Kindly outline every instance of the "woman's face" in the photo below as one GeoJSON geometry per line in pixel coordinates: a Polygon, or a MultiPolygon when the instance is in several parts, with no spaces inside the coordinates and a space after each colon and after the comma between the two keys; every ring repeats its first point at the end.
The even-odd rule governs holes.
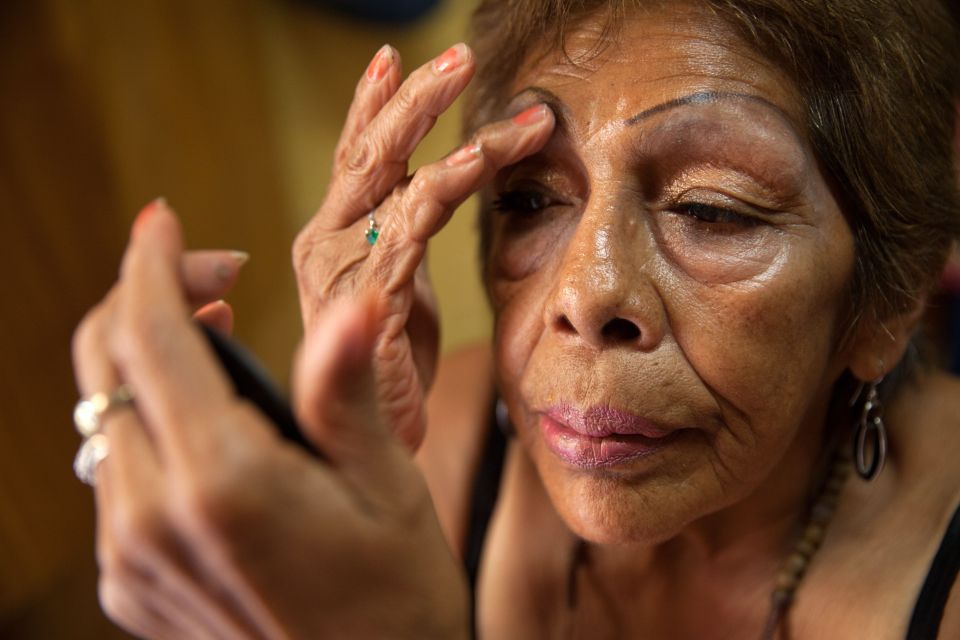
{"type": "MultiPolygon", "coordinates": [[[[506,116],[544,99],[554,108],[559,126],[544,151],[497,176],[487,283],[495,309],[499,383],[519,435],[558,511],[578,534],[594,541],[663,541],[697,519],[746,498],[796,483],[800,494],[818,451],[831,387],[847,363],[838,348],[847,319],[848,288],[854,261],[852,235],[805,139],[796,90],[784,75],[741,43],[728,26],[700,8],[678,5],[629,18],[615,43],[588,62],[573,66],[555,52],[526,61],[512,89],[506,116]]],[[[596,51],[602,20],[581,25],[567,40],[571,59],[596,51]]]]}

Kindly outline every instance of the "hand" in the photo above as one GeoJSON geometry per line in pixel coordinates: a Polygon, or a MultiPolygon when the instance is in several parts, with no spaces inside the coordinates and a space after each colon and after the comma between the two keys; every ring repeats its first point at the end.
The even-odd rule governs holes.
{"type": "Polygon", "coordinates": [[[500,169],[540,149],[551,135],[553,114],[542,104],[527,114],[533,117],[495,123],[478,130],[467,144],[440,161],[419,168],[413,176],[407,176],[409,157],[439,116],[465,88],[475,69],[471,50],[460,43],[418,69],[401,85],[399,55],[387,45],[378,53],[359,82],[335,155],[332,179],[323,205],[297,238],[293,251],[306,334],[316,333],[317,319],[332,300],[370,293],[377,298],[375,363],[377,398],[389,425],[410,448],[416,448],[424,435],[424,397],[432,381],[436,364],[438,336],[435,302],[422,264],[427,241],[444,226],[456,208],[500,169]],[[373,210],[381,232],[372,248],[364,239],[369,212],[373,210]]]}
{"type": "Polygon", "coordinates": [[[101,603],[111,619],[139,636],[163,638],[273,637],[282,638],[363,637],[458,637],[468,635],[467,594],[463,577],[443,539],[424,483],[405,448],[393,437],[377,406],[371,365],[376,320],[381,314],[374,299],[331,306],[315,318],[316,330],[303,348],[293,377],[297,391],[309,383],[311,394],[300,394],[297,414],[307,436],[329,461],[323,464],[280,438],[255,408],[236,396],[190,315],[191,306],[221,292],[202,271],[212,261],[183,255],[177,218],[160,202],[142,213],[125,256],[119,283],[79,327],[74,340],[74,363],[81,392],[89,394],[127,384],[135,391],[135,404],[106,414],[103,429],[111,450],[96,470],[97,540],[101,603]]]}

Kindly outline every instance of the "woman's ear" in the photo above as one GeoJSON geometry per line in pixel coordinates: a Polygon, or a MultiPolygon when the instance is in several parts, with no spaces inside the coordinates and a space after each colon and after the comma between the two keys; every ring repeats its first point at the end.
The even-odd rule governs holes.
{"type": "Polygon", "coordinates": [[[862,317],[855,330],[850,352],[849,369],[856,378],[863,381],[877,380],[885,375],[897,365],[903,356],[926,308],[927,296],[923,294],[911,308],[901,313],[881,319],[870,312],[871,317],[862,317]]]}

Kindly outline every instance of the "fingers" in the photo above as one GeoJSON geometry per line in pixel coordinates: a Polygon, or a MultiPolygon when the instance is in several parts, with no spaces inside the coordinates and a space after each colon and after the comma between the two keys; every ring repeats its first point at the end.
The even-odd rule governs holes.
{"type": "Polygon", "coordinates": [[[420,168],[415,174],[388,218],[384,221],[377,246],[363,266],[378,284],[388,293],[406,285],[412,277],[424,254],[427,240],[441,229],[458,206],[504,167],[515,163],[543,147],[552,133],[555,121],[553,114],[545,104],[537,104],[510,119],[490,124],[476,132],[470,142],[440,161],[420,168]]]}
{"type": "MultiPolygon", "coordinates": [[[[228,336],[233,332],[233,312],[231,307],[219,298],[226,294],[235,282],[243,265],[249,258],[248,254],[236,251],[209,250],[188,252],[184,254],[180,264],[180,271],[188,304],[201,307],[195,314],[196,319],[228,336]]],[[[102,358],[79,355],[81,351],[88,354],[102,347],[104,342],[103,333],[116,302],[117,290],[113,289],[106,297],[103,302],[89,312],[75,333],[73,342],[74,368],[82,395],[88,395],[109,389],[99,383],[85,384],[88,380],[103,380],[106,375],[98,370],[104,365],[112,366],[102,358]]]]}
{"type": "MultiPolygon", "coordinates": [[[[185,552],[183,538],[190,525],[182,515],[187,487],[217,456],[208,454],[188,471],[183,464],[170,475],[170,451],[187,460],[184,432],[199,436],[224,421],[152,423],[156,427],[148,432],[143,420],[158,402],[155,376],[184,380],[188,370],[199,370],[200,375],[184,385],[159,389],[183,403],[186,388],[207,376],[214,380],[200,392],[216,404],[218,380],[202,350],[186,362],[173,362],[184,355],[178,350],[190,332],[197,333],[187,315],[188,305],[181,280],[192,277],[195,284],[207,277],[203,272],[223,259],[234,260],[227,252],[208,252],[191,256],[181,256],[178,224],[164,203],[153,203],[139,217],[121,271],[121,282],[79,327],[74,340],[74,355],[80,387],[85,393],[114,389],[121,379],[135,388],[136,403],[105,413],[103,431],[109,444],[109,453],[97,468],[97,553],[101,574],[101,602],[110,616],[125,628],[152,637],[251,637],[256,635],[250,622],[223,593],[222,585],[200,574],[202,563],[185,552]],[[167,341],[161,328],[171,330],[167,341]]],[[[171,409],[204,418],[194,405],[190,411],[176,405],[171,409]]],[[[234,267],[227,280],[236,276],[234,267]]],[[[224,408],[220,402],[212,411],[224,408]]]]}
{"type": "Polygon", "coordinates": [[[395,487],[401,486],[398,474],[404,473],[404,451],[396,437],[388,430],[378,409],[377,393],[372,365],[373,350],[378,327],[376,318],[381,314],[375,296],[368,296],[358,301],[336,303],[328,309],[317,328],[309,337],[298,358],[293,381],[296,412],[307,436],[315,446],[325,454],[344,479],[362,495],[385,501],[395,500],[395,487]]]}
{"type": "Polygon", "coordinates": [[[199,564],[184,554],[176,518],[172,516],[169,501],[177,499],[157,459],[156,454],[135,411],[130,410],[118,415],[104,427],[110,443],[110,452],[98,477],[97,492],[98,514],[97,554],[101,572],[101,584],[132,594],[140,594],[130,604],[151,605],[149,609],[131,610],[126,607],[117,614],[126,626],[140,627],[146,624],[163,624],[179,632],[174,637],[249,637],[249,629],[242,617],[236,614],[231,604],[206,592],[203,586],[207,581],[197,574],[199,564]],[[189,636],[184,635],[184,629],[192,630],[189,636]]]}
{"type": "MultiPolygon", "coordinates": [[[[465,44],[457,44],[411,74],[345,151],[343,162],[335,168],[328,195],[317,221],[328,229],[345,228],[379,204],[406,174],[409,157],[440,115],[447,109],[466,86],[474,72],[473,54],[465,44]]],[[[376,95],[370,95],[363,98],[375,105],[376,95]]],[[[368,112],[367,108],[358,106],[357,111],[368,112]]]]}
{"type": "Polygon", "coordinates": [[[203,305],[224,297],[236,282],[241,268],[249,259],[249,254],[239,251],[213,250],[187,251],[183,256],[180,267],[182,281],[189,306],[195,307],[203,305]]]}
{"type": "Polygon", "coordinates": [[[396,91],[400,84],[401,76],[400,54],[387,43],[375,54],[362,78],[358,82],[342,133],[337,145],[334,158],[334,173],[347,159],[347,155],[354,146],[359,135],[368,125],[396,91]]]}
{"type": "Polygon", "coordinates": [[[226,336],[232,335],[234,324],[234,314],[231,306],[223,300],[217,300],[202,307],[194,313],[194,318],[206,326],[211,328],[226,336]]]}
{"type": "Polygon", "coordinates": [[[137,405],[146,426],[161,452],[163,459],[216,456],[216,451],[226,436],[223,432],[227,427],[221,417],[233,400],[233,393],[201,334],[189,318],[189,308],[179,278],[181,239],[179,226],[171,211],[162,203],[141,216],[124,259],[114,321],[106,345],[126,381],[137,391],[137,405]]]}

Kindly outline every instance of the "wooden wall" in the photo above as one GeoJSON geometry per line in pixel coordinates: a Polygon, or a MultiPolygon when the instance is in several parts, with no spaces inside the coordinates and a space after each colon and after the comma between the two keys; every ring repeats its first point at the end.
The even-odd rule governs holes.
{"type": "MultiPolygon", "coordinates": [[[[91,495],[72,475],[71,460],[79,441],[69,417],[76,397],[69,360],[70,333],[83,314],[111,285],[132,217],[148,200],[163,194],[181,214],[190,246],[238,247],[253,255],[231,300],[238,313],[237,332],[282,380],[300,332],[288,245],[320,201],[329,170],[329,157],[356,80],[377,48],[387,40],[399,48],[410,70],[461,37],[471,3],[452,0],[415,27],[374,29],[284,0],[5,0],[0,3],[0,379],[0,636],[15,638],[121,638],[96,610],[91,495]]],[[[486,337],[488,318],[473,268],[472,212],[465,207],[432,250],[431,263],[444,315],[444,348],[486,337]]],[[[419,163],[444,154],[456,141],[458,122],[445,118],[417,158],[419,163]]]]}

